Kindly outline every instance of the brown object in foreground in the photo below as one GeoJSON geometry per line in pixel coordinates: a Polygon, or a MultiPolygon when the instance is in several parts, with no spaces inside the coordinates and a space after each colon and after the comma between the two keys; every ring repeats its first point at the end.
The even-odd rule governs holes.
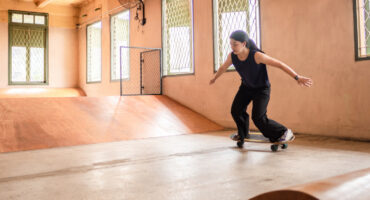
{"type": "Polygon", "coordinates": [[[165,96],[113,96],[111,97],[84,97],[62,98],[24,98],[0,99],[0,152],[8,152],[37,149],[78,145],[108,142],[153,137],[205,132],[223,130],[223,128],[197,113],[185,107],[165,96]]]}
{"type": "Polygon", "coordinates": [[[359,200],[364,199],[370,199],[370,168],[365,169],[338,176],[333,177],[326,179],[302,185],[288,188],[283,190],[280,190],[264,193],[250,199],[253,200],[262,200],[277,199],[294,200],[298,199],[303,200],[313,200],[322,199],[329,200],[346,199],[350,200],[354,199],[359,200]]]}

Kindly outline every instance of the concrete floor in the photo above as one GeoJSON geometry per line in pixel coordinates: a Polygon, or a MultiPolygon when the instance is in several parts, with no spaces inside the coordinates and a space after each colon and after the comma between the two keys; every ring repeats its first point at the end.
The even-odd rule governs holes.
{"type": "Polygon", "coordinates": [[[192,134],[88,145],[0,154],[0,199],[110,199],[203,199],[246,199],[267,191],[284,188],[346,173],[370,167],[370,143],[349,141],[330,138],[298,135],[295,142],[291,143],[288,149],[274,153],[270,151],[268,144],[246,143],[244,149],[235,148],[235,143],[228,138],[231,131],[223,131],[201,134],[192,134]]]}

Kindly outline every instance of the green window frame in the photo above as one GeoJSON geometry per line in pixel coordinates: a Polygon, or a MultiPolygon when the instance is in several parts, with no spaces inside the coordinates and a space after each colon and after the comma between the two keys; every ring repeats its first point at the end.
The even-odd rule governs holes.
{"type": "MultiPolygon", "coordinates": [[[[260,4],[259,0],[213,0],[213,30],[214,52],[214,71],[216,72],[226,59],[231,50],[229,41],[229,37],[232,32],[236,30],[243,30],[248,33],[250,38],[255,41],[257,47],[261,48],[260,35],[260,4]]],[[[233,66],[228,69],[230,71],[234,71],[235,69],[233,66]]]]}
{"type": "Polygon", "coordinates": [[[130,59],[129,48],[123,48],[120,50],[120,46],[124,46],[128,47],[130,43],[130,14],[129,10],[125,10],[114,15],[111,15],[110,20],[111,45],[111,81],[120,81],[120,67],[122,70],[122,80],[129,80],[130,76],[130,70],[129,66],[130,59]]]}
{"type": "Polygon", "coordinates": [[[163,63],[163,69],[162,71],[164,76],[179,75],[185,75],[194,74],[194,59],[193,51],[194,53],[193,44],[193,0],[162,0],[162,31],[163,41],[162,39],[163,53],[162,57],[163,63]]]}
{"type": "Polygon", "coordinates": [[[356,61],[361,60],[369,60],[370,58],[370,0],[353,0],[354,15],[355,35],[355,59],[356,61]]]}
{"type": "Polygon", "coordinates": [[[86,26],[86,43],[87,47],[86,54],[87,58],[86,67],[86,83],[101,83],[102,77],[102,21],[98,21],[93,23],[86,26]]]}
{"type": "Polygon", "coordinates": [[[8,85],[49,85],[48,76],[48,14],[46,13],[31,12],[23,11],[9,10],[8,13],[8,77],[8,85]]]}

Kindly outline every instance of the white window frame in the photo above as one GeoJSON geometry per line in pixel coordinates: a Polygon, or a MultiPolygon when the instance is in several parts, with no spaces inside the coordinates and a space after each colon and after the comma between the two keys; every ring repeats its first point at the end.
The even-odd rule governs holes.
{"type": "MultiPolygon", "coordinates": [[[[355,59],[356,61],[363,60],[369,60],[370,58],[370,30],[370,25],[365,23],[366,16],[365,15],[367,14],[365,10],[366,9],[370,13],[370,2],[369,0],[357,0],[353,0],[354,13],[355,37],[355,59]],[[367,6],[369,7],[365,8],[366,3],[366,1],[367,1],[367,6]],[[369,26],[369,27],[366,28],[366,26],[369,26]],[[368,32],[365,30],[368,29],[368,32]]],[[[367,18],[367,23],[369,23],[370,18],[370,14],[369,14],[368,14],[367,18]]]]}
{"type": "MultiPolygon", "coordinates": [[[[114,67],[118,67],[114,65],[117,58],[116,56],[118,56],[118,60],[120,60],[120,51],[120,47],[123,46],[129,47],[130,43],[130,12],[129,10],[125,10],[123,11],[110,16],[110,23],[111,43],[111,61],[110,76],[110,80],[113,81],[119,81],[120,79],[120,71],[116,72],[117,73],[114,77],[113,71],[114,67]],[[113,24],[113,18],[118,16],[121,15],[125,15],[127,14],[128,16],[128,30],[126,41],[127,39],[127,44],[123,44],[116,46],[115,45],[113,39],[114,41],[114,36],[112,22],[113,24]],[[114,50],[117,50],[116,54],[115,55],[114,50]]],[[[126,58],[128,59],[126,61],[125,58],[122,59],[124,63],[120,63],[120,61],[117,61],[119,62],[115,64],[118,65],[122,64],[123,65],[119,67],[122,69],[122,80],[129,80],[130,78],[130,69],[129,65],[130,61],[130,57],[129,54],[126,58]],[[127,67],[127,70],[124,70],[125,67],[127,67]]],[[[127,52],[128,51],[130,49],[126,48],[127,52]]],[[[121,49],[124,50],[125,48],[121,49]]]]}
{"type": "Polygon", "coordinates": [[[101,21],[97,21],[86,26],[86,83],[100,83],[102,80],[102,21],[100,20],[101,21]],[[100,62],[96,63],[94,61],[94,64],[98,64],[101,65],[97,68],[100,70],[100,76],[98,80],[89,80],[89,68],[92,67],[90,64],[92,61],[89,60],[89,27],[92,26],[98,26],[96,25],[100,23],[100,31],[101,29],[100,36],[100,62]]]}
{"type": "MultiPolygon", "coordinates": [[[[166,55],[167,46],[167,42],[166,23],[165,24],[166,18],[166,0],[162,0],[162,45],[163,49],[162,54],[162,70],[163,76],[167,76],[188,75],[192,75],[195,73],[194,58],[194,24],[193,9],[194,11],[193,4],[193,0],[187,0],[185,1],[189,1],[190,6],[191,24],[190,29],[191,27],[191,43],[190,41],[189,46],[188,50],[190,51],[189,57],[190,55],[190,61],[191,66],[188,67],[188,70],[180,71],[174,71],[177,69],[170,68],[173,66],[167,66],[167,59],[168,59],[166,55]]],[[[176,51],[181,53],[181,49],[180,51],[176,51]]],[[[176,27],[179,28],[184,28],[182,27],[176,27]]]]}

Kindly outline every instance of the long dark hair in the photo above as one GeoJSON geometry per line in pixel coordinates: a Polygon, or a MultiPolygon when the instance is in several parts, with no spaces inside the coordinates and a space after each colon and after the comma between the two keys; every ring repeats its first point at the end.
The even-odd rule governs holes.
{"type": "Polygon", "coordinates": [[[253,40],[249,38],[247,42],[247,48],[249,48],[251,50],[263,52],[263,51],[258,48],[253,40]]]}
{"type": "Polygon", "coordinates": [[[230,38],[240,42],[246,42],[246,47],[250,49],[251,50],[258,51],[262,52],[256,45],[254,41],[251,39],[250,39],[248,35],[245,31],[241,30],[237,30],[231,33],[230,38]]]}

